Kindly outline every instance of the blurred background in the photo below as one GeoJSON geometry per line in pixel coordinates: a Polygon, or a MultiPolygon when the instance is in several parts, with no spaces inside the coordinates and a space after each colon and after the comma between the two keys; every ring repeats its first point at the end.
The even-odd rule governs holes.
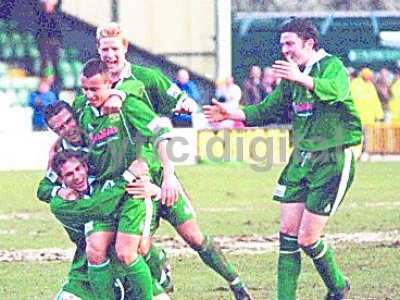
{"type": "MultiPolygon", "coordinates": [[[[364,145],[358,151],[361,160],[399,159],[400,149],[400,2],[395,0],[323,0],[286,1],[270,0],[104,0],[1,0],[0,5],[0,134],[5,146],[0,153],[0,169],[33,168],[43,165],[50,141],[54,138],[37,116],[47,103],[59,99],[70,101],[80,92],[79,76],[83,63],[96,55],[95,28],[113,20],[121,24],[130,42],[128,60],[137,64],[159,68],[201,105],[208,103],[212,97],[235,106],[259,102],[274,89],[279,80],[270,76],[269,66],[280,56],[278,26],[291,16],[310,18],[320,30],[320,45],[330,53],[340,56],[348,68],[354,100],[362,119],[365,135],[364,145]],[[15,156],[15,149],[28,142],[32,145],[32,156],[25,161],[8,159],[15,156]],[[43,19],[51,11],[56,15],[50,25],[43,25],[43,19]],[[50,41],[43,41],[43,31],[49,32],[50,41]],[[59,55],[55,58],[51,49],[59,49],[59,55]],[[43,94],[44,100],[37,101],[43,94]]],[[[210,138],[221,135],[221,130],[228,129],[230,135],[237,135],[243,124],[229,123],[208,125],[202,116],[201,108],[192,117],[175,119],[174,125],[181,130],[178,134],[190,138],[190,159],[185,163],[195,163],[207,159],[204,148],[210,138]]],[[[284,124],[275,124],[264,128],[248,129],[245,139],[250,140],[256,136],[279,138],[290,136],[290,128],[284,124]]],[[[246,150],[243,160],[252,160],[250,150],[246,150]]],[[[214,151],[225,152],[223,145],[214,151]]],[[[290,148],[289,138],[284,147],[290,148]]],[[[235,150],[231,150],[235,161],[235,150]]]]}

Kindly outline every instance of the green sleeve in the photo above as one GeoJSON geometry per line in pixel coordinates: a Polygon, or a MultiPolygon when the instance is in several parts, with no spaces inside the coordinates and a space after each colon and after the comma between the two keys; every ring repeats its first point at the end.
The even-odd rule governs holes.
{"type": "Polygon", "coordinates": [[[183,99],[187,95],[183,91],[164,74],[159,70],[157,69],[141,67],[136,65],[132,65],[132,73],[136,78],[144,83],[146,90],[148,98],[149,97],[154,109],[157,114],[164,115],[169,115],[179,100],[183,99]]]}
{"type": "Polygon", "coordinates": [[[72,107],[77,116],[79,117],[83,111],[83,110],[86,105],[86,99],[84,95],[82,94],[80,94],[76,96],[72,104],[72,107]]]}
{"type": "Polygon", "coordinates": [[[124,102],[122,108],[122,116],[125,122],[126,122],[132,126],[143,136],[150,139],[155,145],[159,141],[163,139],[168,138],[171,130],[171,124],[169,119],[160,117],[143,102],[137,99],[132,97],[128,97],[124,102]]]}
{"type": "Polygon", "coordinates": [[[124,92],[126,96],[130,96],[137,97],[141,99],[152,109],[154,110],[153,105],[147,97],[146,98],[144,94],[145,92],[145,88],[144,84],[140,81],[133,79],[124,79],[121,84],[118,85],[118,90],[120,90],[124,92]]]}
{"type": "Polygon", "coordinates": [[[259,103],[252,105],[246,105],[243,109],[246,119],[246,123],[251,126],[260,126],[273,120],[277,120],[282,118],[284,112],[287,108],[288,104],[289,96],[286,91],[288,90],[289,86],[286,81],[282,81],[274,90],[271,94],[267,96],[264,100],[259,103]]]}
{"type": "Polygon", "coordinates": [[[333,57],[328,59],[326,63],[322,65],[322,72],[317,76],[313,77],[314,87],[314,92],[318,97],[321,101],[330,103],[341,102],[349,98],[350,96],[350,81],[346,70],[341,61],[337,57],[333,57]]]}
{"type": "Polygon", "coordinates": [[[105,217],[110,215],[114,212],[123,196],[125,193],[126,182],[121,180],[111,187],[107,189],[101,188],[96,189],[92,196],[79,199],[75,201],[67,201],[57,196],[52,198],[50,204],[50,208],[53,214],[63,223],[67,223],[73,221],[76,223],[85,223],[97,218],[105,217]]]}
{"type": "Polygon", "coordinates": [[[37,192],[37,196],[39,200],[49,203],[54,194],[55,190],[61,187],[57,182],[52,181],[46,176],[40,181],[37,192]]]}

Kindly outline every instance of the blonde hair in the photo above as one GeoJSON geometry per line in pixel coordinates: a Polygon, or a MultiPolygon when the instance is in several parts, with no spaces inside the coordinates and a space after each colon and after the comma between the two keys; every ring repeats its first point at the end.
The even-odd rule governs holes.
{"type": "Polygon", "coordinates": [[[98,45],[100,40],[100,39],[104,38],[113,37],[117,37],[121,38],[122,42],[126,47],[128,45],[128,41],[124,35],[124,34],[119,24],[114,22],[111,22],[103,26],[97,28],[96,35],[96,40],[98,45]]]}

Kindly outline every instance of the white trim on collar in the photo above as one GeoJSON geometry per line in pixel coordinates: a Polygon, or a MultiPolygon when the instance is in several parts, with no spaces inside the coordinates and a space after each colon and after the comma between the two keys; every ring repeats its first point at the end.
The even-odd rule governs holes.
{"type": "Polygon", "coordinates": [[[131,69],[131,63],[126,60],[125,61],[124,67],[119,77],[119,80],[126,79],[124,78],[129,78],[133,75],[131,69]]]}
{"type": "Polygon", "coordinates": [[[305,66],[303,73],[308,75],[310,72],[314,64],[318,62],[324,58],[325,57],[330,55],[323,49],[319,49],[311,58],[305,66]]]}
{"type": "Polygon", "coordinates": [[[68,142],[67,140],[63,139],[62,138],[61,144],[62,142],[63,149],[68,150],[79,151],[88,152],[88,148],[87,147],[79,146],[75,146],[68,142]]]}

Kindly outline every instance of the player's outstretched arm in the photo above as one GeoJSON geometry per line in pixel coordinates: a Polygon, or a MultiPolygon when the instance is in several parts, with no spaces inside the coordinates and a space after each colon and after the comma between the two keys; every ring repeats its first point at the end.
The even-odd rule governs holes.
{"type": "Polygon", "coordinates": [[[209,121],[213,122],[217,122],[229,119],[235,120],[242,121],[246,120],[246,117],[243,111],[239,108],[234,108],[230,107],[227,105],[216,100],[217,99],[212,99],[212,105],[207,105],[203,106],[203,110],[206,117],[209,121]]]}

